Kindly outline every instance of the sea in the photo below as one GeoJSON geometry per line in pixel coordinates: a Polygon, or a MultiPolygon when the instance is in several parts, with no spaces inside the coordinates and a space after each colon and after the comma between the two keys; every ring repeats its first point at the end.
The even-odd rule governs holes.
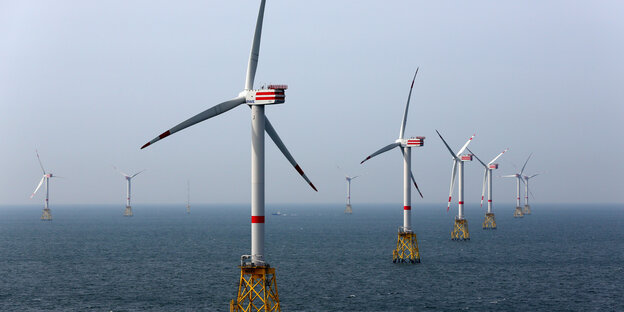
{"type": "MultiPolygon", "coordinates": [[[[352,215],[344,215],[344,204],[300,205],[266,204],[266,260],[275,269],[282,311],[624,311],[624,205],[602,205],[532,204],[532,214],[518,219],[513,218],[514,204],[499,204],[494,207],[498,230],[482,230],[485,208],[468,205],[466,211],[471,241],[451,241],[454,211],[446,212],[446,203],[413,205],[413,226],[418,238],[421,260],[419,264],[392,264],[392,251],[396,245],[398,227],[402,224],[402,204],[354,204],[352,215]]],[[[133,205],[134,217],[123,217],[124,205],[51,205],[53,222],[40,221],[41,206],[0,206],[0,311],[229,311],[229,301],[235,297],[238,285],[240,256],[250,252],[250,205],[192,205],[190,215],[182,203],[178,205],[133,205]]]]}

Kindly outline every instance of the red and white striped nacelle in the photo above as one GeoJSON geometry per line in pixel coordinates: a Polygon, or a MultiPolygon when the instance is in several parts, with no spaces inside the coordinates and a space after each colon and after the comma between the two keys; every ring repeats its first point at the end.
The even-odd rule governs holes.
{"type": "Polygon", "coordinates": [[[267,89],[251,90],[247,91],[245,95],[247,104],[260,105],[278,104],[285,103],[285,90],[288,88],[287,85],[269,85],[267,89]]]}
{"type": "Polygon", "coordinates": [[[466,155],[461,155],[460,158],[461,161],[472,161],[473,159],[473,155],[471,154],[464,154],[466,155]]]}
{"type": "Polygon", "coordinates": [[[424,142],[425,138],[424,136],[420,136],[416,137],[412,137],[408,139],[401,139],[397,141],[404,147],[417,147],[424,146],[424,142]]]}
{"type": "Polygon", "coordinates": [[[498,169],[498,164],[496,163],[491,164],[489,165],[489,169],[498,169]]]}

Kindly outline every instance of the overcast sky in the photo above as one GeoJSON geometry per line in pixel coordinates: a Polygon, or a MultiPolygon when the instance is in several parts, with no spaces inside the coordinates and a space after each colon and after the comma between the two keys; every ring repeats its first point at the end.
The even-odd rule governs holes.
{"type": "MultiPolygon", "coordinates": [[[[475,132],[470,148],[486,162],[508,146],[494,180],[495,202],[513,202],[516,182],[499,176],[514,173],[532,151],[526,174],[541,173],[531,182],[536,203],[624,203],[622,198],[624,97],[623,63],[624,5],[621,1],[313,1],[268,0],[255,87],[265,83],[288,83],[286,104],[266,107],[267,116],[319,192],[310,189],[267,137],[266,160],[266,203],[344,203],[346,188],[344,173],[363,176],[352,183],[352,203],[402,203],[402,161],[399,151],[391,151],[360,165],[361,159],[397,138],[413,72],[419,66],[405,135],[427,137],[424,147],[413,150],[413,170],[425,197],[412,203],[446,203],[452,160],[434,131],[438,128],[455,151],[475,132]]],[[[0,1],[0,173],[0,205],[42,203],[43,193],[28,199],[42,175],[34,151],[38,149],[46,170],[67,178],[52,180],[50,204],[94,203],[124,204],[125,182],[112,165],[131,172],[148,169],[133,181],[133,200],[138,203],[180,203],[186,201],[186,180],[191,180],[191,201],[205,203],[248,203],[250,196],[250,110],[243,106],[175,134],[143,151],[138,148],[161,132],[214,105],[237,95],[242,90],[259,1],[0,1]]],[[[476,162],[466,164],[466,203],[480,201],[483,168],[476,162]]]]}

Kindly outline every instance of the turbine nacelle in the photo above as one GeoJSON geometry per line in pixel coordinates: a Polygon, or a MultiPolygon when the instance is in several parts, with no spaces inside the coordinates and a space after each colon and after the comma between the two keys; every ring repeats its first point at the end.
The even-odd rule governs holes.
{"type": "Polygon", "coordinates": [[[488,169],[492,170],[497,169],[498,169],[498,166],[500,166],[496,163],[491,163],[493,164],[489,164],[488,169]]]}
{"type": "Polygon", "coordinates": [[[461,161],[472,161],[473,159],[473,155],[471,154],[463,154],[465,155],[461,155],[460,158],[461,161]]]}
{"type": "Polygon", "coordinates": [[[398,139],[394,142],[399,144],[403,147],[417,147],[424,146],[424,142],[425,138],[424,136],[420,136],[416,137],[412,137],[408,139],[398,139]]]}
{"type": "Polygon", "coordinates": [[[285,90],[289,87],[286,85],[269,85],[268,89],[246,90],[240,93],[239,96],[245,96],[245,103],[249,105],[261,105],[280,104],[285,103],[285,90]]]}

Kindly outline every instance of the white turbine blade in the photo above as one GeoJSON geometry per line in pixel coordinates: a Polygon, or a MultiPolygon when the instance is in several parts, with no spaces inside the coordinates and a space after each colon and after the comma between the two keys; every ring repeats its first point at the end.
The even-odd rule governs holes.
{"type": "Polygon", "coordinates": [[[487,174],[488,168],[486,167],[484,171],[484,176],[482,189],[481,206],[482,207],[483,207],[484,195],[486,186],[487,178],[487,174]]]}
{"type": "Polygon", "coordinates": [[[401,125],[399,139],[403,139],[407,120],[409,105],[411,97],[413,87],[416,76],[419,68],[418,67],[413,78],[408,96],[407,102],[403,118],[403,120],[401,125]]]}
{"type": "Polygon", "coordinates": [[[263,23],[263,19],[265,4],[265,0],[262,0],[260,5],[258,17],[254,35],[252,43],[252,47],[250,53],[246,77],[245,90],[249,90],[253,89],[253,85],[258,62],[260,45],[262,28],[263,23]]]}
{"type": "Polygon", "coordinates": [[[362,161],[361,160],[361,164],[375,156],[390,150],[398,146],[400,146],[400,143],[392,143],[382,148],[368,156],[362,161]]]}
{"type": "Polygon", "coordinates": [[[457,154],[457,157],[459,157],[465,150],[468,146],[472,140],[474,138],[475,134],[473,134],[464,145],[459,151],[457,154]]]}
{"type": "Polygon", "coordinates": [[[351,180],[355,179],[360,176],[355,176],[351,178],[351,180]]]}
{"type": "Polygon", "coordinates": [[[130,177],[129,175],[124,172],[120,170],[115,166],[112,167],[121,174],[126,177],[130,177]]]}
{"type": "Polygon", "coordinates": [[[488,163],[488,165],[493,163],[501,156],[507,151],[510,149],[508,148],[507,148],[499,154],[493,159],[488,163]]]}
{"type": "Polygon", "coordinates": [[[510,177],[516,178],[516,177],[515,173],[514,175],[504,175],[500,177],[507,178],[512,178],[510,177]]]}
{"type": "Polygon", "coordinates": [[[440,133],[436,130],[437,133],[442,140],[444,144],[447,148],[451,154],[454,159],[457,160],[458,160],[457,156],[454,153],[450,147],[447,143],[443,138],[440,133]]]}
{"type": "Polygon", "coordinates": [[[228,111],[237,106],[246,102],[245,97],[241,96],[216,105],[192,117],[170,129],[166,131],[141,147],[142,149],[170,135],[186,128],[213,117],[228,111]]]}
{"type": "Polygon", "coordinates": [[[487,165],[476,156],[476,154],[474,154],[468,147],[467,149],[468,151],[487,169],[487,165]]]}
{"type": "Polygon", "coordinates": [[[141,173],[145,171],[145,170],[145,169],[138,172],[131,176],[129,177],[132,178],[133,178],[141,173]]]}
{"type": "Polygon", "coordinates": [[[532,155],[532,152],[528,157],[523,166],[520,172],[521,176],[528,162],[532,155]]]}
{"type": "Polygon", "coordinates": [[[45,170],[40,159],[40,157],[38,153],[38,150],[36,150],[36,153],[38,160],[39,163],[44,175],[46,174],[45,170]]]}
{"type": "Polygon", "coordinates": [[[314,190],[318,192],[316,188],[303,171],[297,163],[284,144],[268,119],[265,116],[265,130],[277,146],[278,148],[286,158],[297,171],[314,190]]]}
{"type": "Polygon", "coordinates": [[[529,179],[539,175],[539,173],[537,174],[535,174],[527,177],[527,179],[529,179]]]}
{"type": "Polygon", "coordinates": [[[457,165],[458,160],[454,160],[453,164],[451,180],[449,194],[448,204],[447,208],[447,212],[449,211],[451,202],[452,194],[454,189],[454,185],[456,173],[457,165]]]}
{"type": "Polygon", "coordinates": [[[44,175],[40,181],[38,185],[30,197],[31,198],[35,197],[34,196],[40,188],[42,185],[44,181],[45,177],[44,175]]]}

